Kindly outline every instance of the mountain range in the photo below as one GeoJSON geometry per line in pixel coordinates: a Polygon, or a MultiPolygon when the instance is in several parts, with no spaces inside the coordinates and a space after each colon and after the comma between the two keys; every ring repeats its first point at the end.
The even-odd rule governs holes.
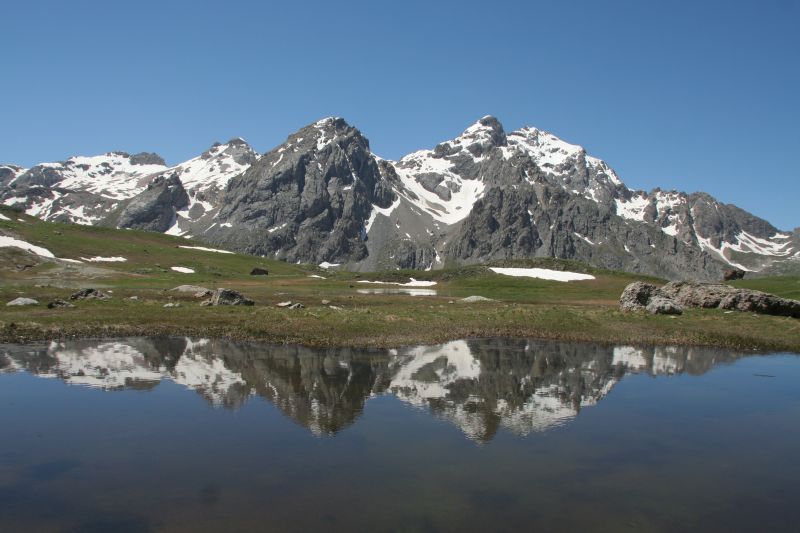
{"type": "Polygon", "coordinates": [[[800,228],[786,232],[735,206],[721,203],[708,194],[658,190],[647,192],[629,189],[607,163],[547,132],[529,126],[507,134],[498,119],[486,115],[453,139],[390,162],[372,153],[367,137],[341,118],[325,118],[292,133],[283,144],[261,155],[239,137],[213,146],[194,159],[169,167],[158,154],[114,152],[25,168],[10,164],[0,165],[0,202],[45,220],[146,230],[199,239],[231,250],[288,261],[355,270],[428,269],[534,257],[576,259],[596,266],[677,279],[718,279],[724,270],[733,268],[765,274],[800,270],[800,228]]]}

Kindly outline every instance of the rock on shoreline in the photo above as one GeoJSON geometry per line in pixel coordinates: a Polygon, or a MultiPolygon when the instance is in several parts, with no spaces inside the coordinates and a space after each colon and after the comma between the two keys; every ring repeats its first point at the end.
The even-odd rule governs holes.
{"type": "Polygon", "coordinates": [[[668,283],[660,288],[650,283],[636,282],[627,285],[620,298],[620,310],[625,311],[639,311],[646,310],[653,314],[681,314],[684,308],[714,308],[800,318],[800,301],[787,299],[768,293],[747,289],[739,289],[722,284],[679,281],[668,283]]]}

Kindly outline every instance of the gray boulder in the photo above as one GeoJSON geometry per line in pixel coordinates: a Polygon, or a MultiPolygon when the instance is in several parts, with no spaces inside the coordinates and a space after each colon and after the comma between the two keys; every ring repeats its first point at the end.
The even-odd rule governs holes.
{"type": "Polygon", "coordinates": [[[679,315],[683,314],[683,310],[681,306],[676,303],[672,300],[659,296],[654,296],[646,306],[646,311],[651,314],[675,315],[679,315]]]}
{"type": "Polygon", "coordinates": [[[651,299],[655,296],[659,294],[659,288],[652,284],[641,282],[635,282],[626,286],[620,298],[620,307],[622,311],[640,311],[646,308],[651,299]]]}
{"type": "Polygon", "coordinates": [[[37,305],[40,303],[36,300],[31,298],[19,297],[7,303],[6,306],[18,306],[37,305]]]}
{"type": "Polygon", "coordinates": [[[204,298],[212,295],[214,293],[209,289],[201,286],[191,285],[181,285],[171,289],[171,291],[183,293],[189,293],[198,298],[204,298]]]}
{"type": "Polygon", "coordinates": [[[800,301],[786,299],[764,292],[746,289],[738,289],[723,298],[719,305],[720,308],[724,309],[765,314],[800,318],[800,301]]]}
{"type": "Polygon", "coordinates": [[[743,279],[745,275],[745,271],[738,269],[730,269],[724,271],[723,276],[723,280],[726,281],[736,280],[743,279]]]}
{"type": "Polygon", "coordinates": [[[111,298],[111,296],[103,292],[93,288],[85,288],[87,289],[82,289],[74,293],[70,296],[70,300],[105,300],[111,298]]]}
{"type": "Polygon", "coordinates": [[[76,306],[64,300],[57,299],[48,303],[47,306],[49,309],[62,308],[71,308],[76,306]]]}
{"type": "Polygon", "coordinates": [[[231,289],[219,288],[214,291],[209,304],[214,306],[227,305],[233,305],[252,306],[254,305],[254,301],[247,298],[237,291],[231,289]]]}
{"type": "Polygon", "coordinates": [[[669,282],[660,289],[660,295],[671,299],[685,307],[708,308],[717,308],[725,297],[733,293],[738,289],[722,284],[714,283],[705,283],[686,281],[669,282]]]}
{"type": "Polygon", "coordinates": [[[465,303],[488,302],[497,301],[492,299],[478,295],[472,295],[461,299],[460,298],[459,302],[465,303]]]}

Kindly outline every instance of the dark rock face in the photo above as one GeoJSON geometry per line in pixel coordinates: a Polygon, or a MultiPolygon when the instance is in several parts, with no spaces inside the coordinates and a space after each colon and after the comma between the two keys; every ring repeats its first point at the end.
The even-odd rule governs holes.
{"type": "Polygon", "coordinates": [[[723,298],[719,305],[720,308],[732,310],[790,317],[800,318],[800,301],[786,299],[770,294],[758,291],[746,289],[738,289],[723,298]]]}
{"type": "Polygon", "coordinates": [[[730,269],[725,271],[723,274],[723,281],[729,281],[743,279],[745,275],[745,271],[738,269],[730,269]]]}
{"type": "Polygon", "coordinates": [[[245,297],[240,293],[234,290],[221,288],[215,290],[210,301],[210,305],[218,306],[221,305],[231,305],[254,306],[254,301],[245,297]]]}
{"type": "Polygon", "coordinates": [[[250,275],[253,276],[265,276],[269,274],[268,269],[259,267],[256,267],[251,270],[250,275]]]}
{"type": "Polygon", "coordinates": [[[375,206],[386,208],[396,199],[391,187],[382,178],[378,164],[370,152],[367,139],[341,119],[327,119],[302,129],[290,137],[284,145],[265,155],[244,174],[231,180],[223,197],[219,219],[228,221],[234,228],[215,226],[206,233],[206,239],[257,255],[273,255],[291,262],[358,261],[366,257],[366,237],[365,224],[375,206]]]}
{"type": "Polygon", "coordinates": [[[153,180],[143,192],[131,199],[120,215],[118,225],[120,227],[151,231],[163,232],[169,229],[175,221],[177,211],[188,206],[189,202],[189,197],[180,180],[175,174],[168,177],[159,177],[153,180]]]}
{"type": "Polygon", "coordinates": [[[635,282],[626,286],[620,298],[620,306],[622,311],[639,311],[645,308],[648,304],[653,296],[659,294],[659,290],[656,285],[642,282],[635,282]]]}
{"type": "Polygon", "coordinates": [[[88,299],[105,300],[111,298],[111,296],[103,292],[93,288],[87,288],[78,291],[74,293],[70,296],[70,300],[84,300],[88,299]]]}
{"type": "Polygon", "coordinates": [[[137,154],[130,156],[130,160],[131,164],[138,165],[159,165],[166,166],[165,162],[161,156],[155,153],[142,152],[137,154]]]}
{"type": "Polygon", "coordinates": [[[0,187],[5,187],[9,185],[11,181],[15,179],[18,174],[22,172],[21,168],[15,165],[0,165],[0,187]]]}
{"type": "Polygon", "coordinates": [[[672,300],[661,296],[653,297],[646,306],[646,311],[651,314],[680,315],[683,313],[683,308],[672,300]]]}

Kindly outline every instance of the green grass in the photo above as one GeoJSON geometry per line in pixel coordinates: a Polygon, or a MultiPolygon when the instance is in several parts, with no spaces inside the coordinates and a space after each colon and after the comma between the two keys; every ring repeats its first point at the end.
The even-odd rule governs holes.
{"type": "Polygon", "coordinates": [[[747,279],[730,282],[730,284],[740,288],[747,288],[775,294],[782,297],[796,300],[800,300],[800,276],[780,276],[776,277],[747,279]]]}
{"type": "MultiPolygon", "coordinates": [[[[136,335],[191,335],[263,340],[321,346],[392,346],[435,343],[466,337],[515,336],[631,344],[721,345],[728,348],[800,351],[800,320],[712,310],[692,310],[677,318],[619,313],[617,300],[625,285],[635,280],[661,280],[599,269],[571,261],[544,259],[496,262],[491,266],[531,266],[592,273],[596,280],[564,283],[497,275],[484,266],[471,266],[426,272],[400,271],[373,273],[326,272],[313,265],[295,265],[249,256],[188,250],[176,246],[196,246],[204,243],[152,233],[47,223],[1,210],[13,221],[0,221],[1,230],[53,251],[57,257],[122,256],[129,260],[124,263],[98,263],[88,268],[45,261],[21,272],[14,265],[32,261],[27,253],[0,247],[0,303],[21,296],[34,297],[44,304],[55,298],[66,299],[75,289],[92,286],[114,291],[112,300],[76,302],[76,308],[48,310],[44,305],[23,308],[0,306],[0,342],[20,342],[55,338],[136,335]],[[198,299],[166,290],[180,284],[235,288],[256,301],[255,308],[200,307],[198,299]],[[408,282],[408,277],[436,281],[437,297],[359,294],[357,289],[378,287],[357,282],[367,280],[408,282]],[[478,294],[498,301],[469,304],[458,303],[459,298],[478,294]],[[290,310],[275,307],[275,303],[288,300],[304,303],[306,309],[290,310]],[[248,275],[253,266],[266,266],[271,275],[262,278],[248,275]],[[196,275],[170,271],[172,265],[196,269],[196,275]],[[331,300],[338,310],[320,304],[322,299],[331,300]],[[179,308],[163,308],[166,302],[180,302],[179,308]],[[328,279],[309,278],[314,273],[328,279]],[[137,301],[125,299],[135,294],[137,301]]],[[[798,299],[799,277],[745,280],[735,283],[798,299]]]]}

